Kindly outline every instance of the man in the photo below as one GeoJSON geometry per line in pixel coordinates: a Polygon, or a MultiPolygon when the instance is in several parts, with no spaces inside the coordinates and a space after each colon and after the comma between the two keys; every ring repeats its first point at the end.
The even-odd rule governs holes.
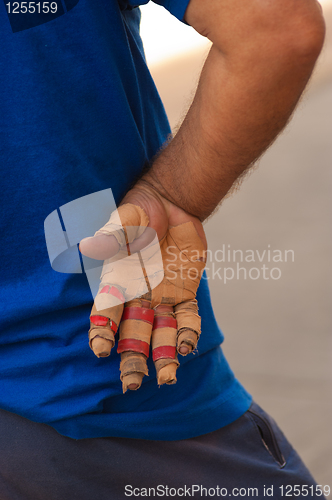
{"type": "Polygon", "coordinates": [[[280,486],[306,485],[311,496],[320,496],[312,478],[272,420],[256,404],[233,376],[219,346],[223,338],[215,322],[205,281],[201,283],[197,295],[203,330],[198,346],[199,355],[190,354],[181,360],[177,385],[157,387],[153,365],[139,390],[122,393],[119,377],[119,357],[115,354],[101,361],[87,347],[86,330],[92,301],[84,275],[57,275],[50,267],[44,241],[43,221],[51,211],[75,199],[111,186],[117,203],[129,203],[142,207],[160,238],[169,227],[192,221],[198,229],[245,170],[262,154],[287,122],[309,78],[324,41],[324,25],[319,5],[313,0],[248,1],[210,0],[167,0],[159,2],[214,43],[204,67],[194,101],[177,135],[159,154],[148,171],[132,188],[134,182],[167,139],[170,131],[162,107],[145,64],[139,33],[139,1],[55,2],[57,9],[54,19],[36,18],[34,26],[21,4],[17,18],[7,5],[2,15],[2,98],[3,206],[3,297],[1,421],[0,489],[3,499],[124,498],[128,496],[147,496],[144,488],[173,487],[176,498],[187,494],[184,487],[196,484],[215,489],[217,495],[237,496],[240,488],[257,488],[257,498],[266,497],[265,487],[273,487],[275,498],[282,497],[280,486]]]}

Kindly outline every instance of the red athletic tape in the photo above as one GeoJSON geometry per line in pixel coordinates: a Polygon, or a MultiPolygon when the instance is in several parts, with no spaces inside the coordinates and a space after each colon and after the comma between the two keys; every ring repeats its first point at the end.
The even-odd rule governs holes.
{"type": "Polygon", "coordinates": [[[117,353],[121,353],[127,351],[131,351],[141,353],[145,355],[147,357],[149,357],[149,344],[146,342],[135,339],[123,339],[118,342],[118,344],[117,353]]]}
{"type": "Polygon", "coordinates": [[[102,316],[95,315],[90,317],[91,322],[92,322],[97,326],[107,326],[109,318],[102,316]]]}
{"type": "Polygon", "coordinates": [[[130,319],[135,319],[144,321],[152,325],[153,324],[154,316],[154,311],[155,310],[141,307],[125,307],[124,310],[121,321],[127,320],[130,319]]]}
{"type": "Polygon", "coordinates": [[[90,316],[90,319],[93,324],[97,326],[108,326],[108,321],[110,322],[109,325],[112,331],[115,333],[117,332],[117,325],[111,320],[109,320],[109,318],[103,316],[93,315],[95,316],[90,316]]]}
{"type": "Polygon", "coordinates": [[[176,357],[176,347],[174,346],[161,346],[154,349],[153,349],[152,353],[153,361],[155,361],[159,359],[168,358],[175,359],[176,357]]]}
{"type": "Polygon", "coordinates": [[[114,286],[110,287],[109,285],[105,285],[99,293],[106,293],[112,295],[116,297],[123,303],[125,302],[125,299],[121,292],[115,287],[114,286]]]}
{"type": "Polygon", "coordinates": [[[159,316],[155,317],[153,325],[153,330],[160,328],[171,327],[169,328],[177,329],[177,323],[176,319],[172,317],[162,316],[159,316]]]}

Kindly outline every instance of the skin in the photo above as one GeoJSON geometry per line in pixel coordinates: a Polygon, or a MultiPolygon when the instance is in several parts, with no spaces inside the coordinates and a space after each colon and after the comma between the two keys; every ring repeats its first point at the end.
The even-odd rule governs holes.
{"type": "MultiPolygon", "coordinates": [[[[190,0],[184,19],[201,34],[209,38],[214,43],[202,71],[195,98],[177,134],[161,152],[150,169],[127,194],[121,203],[136,203],[145,210],[150,220],[150,224],[162,239],[168,227],[192,220],[204,242],[204,232],[200,223],[212,213],[239,178],[267,149],[287,123],[309,79],[323,44],[325,32],[325,27],[320,4],[313,0],[197,0],[190,0]]],[[[93,251],[93,242],[82,244],[82,250],[93,251]]]]}
{"type": "MultiPolygon", "coordinates": [[[[309,79],[323,44],[325,28],[320,5],[314,0],[191,0],[185,15],[185,21],[213,42],[212,47],[204,66],[193,102],[177,134],[159,154],[148,171],[127,194],[122,202],[140,205],[149,216],[150,224],[157,232],[159,239],[163,237],[169,227],[192,221],[206,247],[206,240],[202,223],[216,208],[243,175],[266,150],[285,126],[298,102],[309,79]]],[[[109,257],[115,254],[118,247],[111,236],[84,239],[80,246],[82,253],[99,258],[109,257]]]]}
{"type": "Polygon", "coordinates": [[[305,87],[321,49],[324,37],[324,24],[319,3],[311,0],[252,0],[245,2],[241,0],[191,0],[185,16],[186,21],[212,41],[213,45],[205,64],[194,100],[176,136],[158,157],[149,172],[143,178],[165,198],[202,221],[212,213],[235,182],[262,154],[285,126],[305,87]]]}

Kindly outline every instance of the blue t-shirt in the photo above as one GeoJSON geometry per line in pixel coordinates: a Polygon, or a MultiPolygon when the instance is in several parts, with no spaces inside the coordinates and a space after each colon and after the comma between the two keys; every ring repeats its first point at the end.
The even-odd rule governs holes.
{"type": "MultiPolygon", "coordinates": [[[[59,274],[51,268],[44,237],[44,219],[59,207],[76,199],[111,187],[117,203],[166,139],[170,131],[164,109],[146,65],[139,30],[140,13],[135,4],[124,0],[64,0],[35,4],[35,13],[5,1],[1,8],[0,21],[1,52],[0,59],[1,98],[0,102],[1,186],[1,254],[0,407],[35,421],[49,424],[62,434],[75,438],[114,436],[167,440],[188,438],[215,430],[233,421],[246,411],[252,399],[234,377],[224,357],[220,346],[223,336],[214,318],[206,280],[202,280],[198,293],[199,309],[202,319],[202,332],[197,353],[180,359],[177,385],[157,387],[154,364],[148,359],[149,374],[138,391],[123,394],[119,374],[119,356],[114,348],[109,358],[97,359],[88,346],[89,316],[92,304],[92,297],[85,274],[59,274]]],[[[157,0],[182,21],[188,0],[157,0]]]]}

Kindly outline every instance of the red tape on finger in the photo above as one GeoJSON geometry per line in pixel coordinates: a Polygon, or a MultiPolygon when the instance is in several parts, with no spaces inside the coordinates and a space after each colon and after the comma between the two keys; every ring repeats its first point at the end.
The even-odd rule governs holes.
{"type": "Polygon", "coordinates": [[[90,320],[94,325],[98,326],[102,326],[106,327],[106,326],[110,326],[111,330],[115,333],[117,332],[117,325],[113,321],[106,317],[97,315],[93,315],[95,316],[90,316],[90,320]],[[108,324],[109,321],[109,325],[108,324]]]}
{"type": "Polygon", "coordinates": [[[123,339],[118,342],[117,354],[118,353],[123,353],[121,352],[131,351],[141,353],[145,355],[147,357],[149,357],[149,344],[146,342],[135,339],[123,339]]]}
{"type": "Polygon", "coordinates": [[[176,347],[174,346],[161,346],[154,349],[153,349],[152,353],[153,361],[158,361],[156,360],[168,358],[175,359],[176,357],[176,347]]]}
{"type": "Polygon", "coordinates": [[[177,323],[176,319],[172,317],[162,316],[156,316],[154,320],[153,326],[153,330],[160,328],[171,327],[169,328],[177,329],[177,323]]]}
{"type": "Polygon", "coordinates": [[[121,292],[115,287],[113,286],[105,285],[99,293],[106,293],[114,296],[120,300],[123,304],[125,301],[125,299],[121,292]]]}
{"type": "Polygon", "coordinates": [[[132,307],[128,306],[130,307],[125,307],[124,310],[121,321],[132,319],[141,320],[146,322],[150,324],[151,325],[153,324],[154,316],[154,311],[155,310],[141,307],[132,307]]]}

